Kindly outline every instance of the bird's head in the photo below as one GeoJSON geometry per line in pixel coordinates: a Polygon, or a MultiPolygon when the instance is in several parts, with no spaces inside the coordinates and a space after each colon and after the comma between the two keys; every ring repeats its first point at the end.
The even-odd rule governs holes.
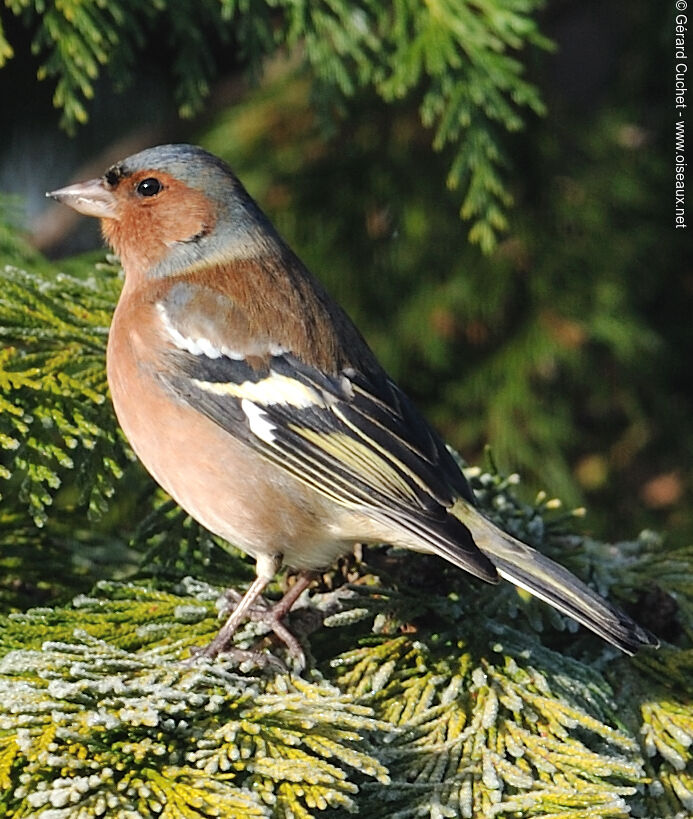
{"type": "Polygon", "coordinates": [[[250,257],[269,250],[279,240],[269,222],[225,163],[197,146],[179,144],[154,147],[133,155],[111,166],[102,177],[71,185],[46,194],[83,214],[100,218],[105,239],[120,257],[127,278],[158,277],[175,274],[201,265],[219,264],[229,260],[250,257]]]}

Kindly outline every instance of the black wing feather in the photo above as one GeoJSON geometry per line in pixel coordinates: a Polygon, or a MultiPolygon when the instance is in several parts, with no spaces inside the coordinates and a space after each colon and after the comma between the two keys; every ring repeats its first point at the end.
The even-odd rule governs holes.
{"type": "Polygon", "coordinates": [[[474,499],[469,486],[446,447],[401,392],[383,373],[370,378],[349,369],[335,376],[325,375],[288,354],[274,355],[258,368],[225,355],[214,358],[182,351],[169,353],[163,379],[175,394],[276,465],[340,504],[357,508],[376,518],[406,529],[449,560],[488,580],[496,581],[497,574],[490,560],[478,549],[468,528],[448,511],[458,497],[474,499]],[[257,437],[242,406],[244,384],[259,384],[277,375],[287,377],[314,391],[317,400],[304,406],[281,400],[256,404],[272,430],[271,439],[257,437]]]}

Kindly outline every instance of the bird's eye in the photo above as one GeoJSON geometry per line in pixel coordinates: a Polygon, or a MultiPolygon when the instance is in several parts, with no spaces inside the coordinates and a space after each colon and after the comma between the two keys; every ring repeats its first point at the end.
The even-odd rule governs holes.
{"type": "Polygon", "coordinates": [[[136,187],[136,191],[139,195],[147,197],[154,196],[162,190],[163,186],[159,180],[153,177],[150,177],[140,181],[136,187]]]}

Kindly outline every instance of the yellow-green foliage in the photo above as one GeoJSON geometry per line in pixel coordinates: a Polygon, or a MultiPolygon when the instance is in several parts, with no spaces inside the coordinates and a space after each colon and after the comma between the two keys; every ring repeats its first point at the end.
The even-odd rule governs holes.
{"type": "MultiPolygon", "coordinates": [[[[260,668],[244,650],[250,635],[241,636],[235,659],[185,661],[191,647],[208,639],[217,624],[214,600],[219,590],[189,579],[170,591],[154,591],[150,585],[102,583],[94,596],[76,598],[70,606],[12,615],[2,624],[0,675],[0,803],[10,817],[144,816],[189,817],[224,816],[304,817],[358,810],[370,817],[589,817],[682,816],[693,807],[691,784],[693,714],[680,689],[666,685],[674,672],[691,673],[693,653],[666,648],[641,677],[609,648],[592,650],[593,668],[542,647],[535,638],[496,624],[479,640],[465,639],[465,621],[459,622],[460,640],[438,647],[439,634],[423,629],[417,635],[361,634],[367,643],[332,657],[326,651],[308,680],[280,670],[272,663],[260,668]]],[[[364,595],[340,595],[343,607],[368,605],[364,595]]],[[[334,592],[315,597],[319,607],[338,598],[334,592]]],[[[383,589],[373,584],[368,597],[375,599],[383,589]]]]}
{"type": "Polygon", "coordinates": [[[358,563],[345,563],[292,614],[291,627],[304,637],[310,671],[301,678],[284,669],[290,659],[253,623],[238,632],[233,653],[214,662],[189,660],[195,647],[208,642],[219,626],[220,583],[241,587],[253,571],[248,562],[219,544],[160,494],[130,458],[106,399],[104,356],[107,323],[120,286],[114,268],[95,268],[90,279],[5,267],[0,298],[0,334],[6,344],[0,358],[0,437],[6,480],[0,523],[0,599],[5,613],[0,623],[0,813],[13,819],[92,817],[337,817],[354,810],[367,817],[494,817],[682,819],[693,811],[693,648],[693,547],[667,551],[651,532],[616,546],[575,535],[573,518],[543,493],[531,504],[519,502],[513,488],[517,480],[477,469],[466,470],[484,509],[509,530],[552,555],[647,622],[660,616],[674,644],[630,661],[536,599],[528,599],[507,583],[494,588],[474,581],[434,558],[395,550],[374,550],[358,563]],[[103,580],[86,595],[93,578],[128,574],[131,581],[103,580]]]}
{"type": "Polygon", "coordinates": [[[3,269],[0,302],[0,336],[4,345],[0,352],[0,448],[11,452],[12,469],[0,466],[0,476],[8,478],[14,470],[22,473],[20,493],[29,505],[35,524],[43,526],[55,491],[60,488],[63,474],[76,468],[80,485],[92,514],[104,511],[107,499],[112,493],[114,480],[120,477],[126,459],[123,446],[117,439],[114,417],[106,398],[104,351],[111,313],[121,285],[113,270],[97,279],[78,280],[64,274],[39,277],[8,265],[3,269]],[[81,455],[76,464],[73,454],[78,447],[81,455]]]}
{"type": "MultiPolygon", "coordinates": [[[[68,614],[70,641],[50,640],[33,649],[17,649],[4,655],[0,673],[0,787],[7,816],[24,816],[50,809],[52,816],[308,816],[313,808],[352,807],[357,790],[352,771],[387,782],[386,769],[369,753],[368,732],[387,728],[373,719],[370,707],[360,705],[328,684],[318,686],[296,678],[242,675],[217,663],[183,663],[178,661],[195,623],[210,617],[210,608],[193,599],[122,587],[119,600],[79,599],[68,614]]],[[[19,629],[28,644],[53,632],[54,613],[39,610],[12,619],[7,631],[19,629]]]]}

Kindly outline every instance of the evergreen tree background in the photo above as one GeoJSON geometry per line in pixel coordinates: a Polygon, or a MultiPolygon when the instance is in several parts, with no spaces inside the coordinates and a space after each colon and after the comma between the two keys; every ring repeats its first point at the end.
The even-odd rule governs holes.
{"type": "MultiPolygon", "coordinates": [[[[683,817],[693,812],[691,676],[692,600],[690,309],[693,279],[684,231],[673,230],[668,79],[671,15],[642,0],[627,5],[523,0],[369,3],[103,2],[9,0],[0,12],[0,92],[6,126],[0,136],[0,190],[5,191],[0,218],[0,492],[0,655],[0,803],[7,816],[335,816],[356,810],[367,816],[683,817]],[[103,360],[108,323],[121,284],[117,260],[107,259],[92,226],[39,204],[43,191],[101,171],[109,162],[157,141],[195,141],[227,159],[293,246],[352,314],[386,366],[474,468],[468,471],[485,509],[513,531],[571,567],[669,641],[656,655],[627,660],[512,588],[483,588],[433,559],[379,550],[339,564],[292,623],[309,636],[315,666],[305,680],[245,661],[184,666],[176,661],[212,636],[221,584],[242,584],[252,575],[249,563],[187,518],[150,482],[117,429],[107,394],[103,360]],[[569,509],[586,504],[588,518],[562,512],[553,494],[569,509]]],[[[238,647],[251,648],[259,634],[248,626],[238,647]]]]}

